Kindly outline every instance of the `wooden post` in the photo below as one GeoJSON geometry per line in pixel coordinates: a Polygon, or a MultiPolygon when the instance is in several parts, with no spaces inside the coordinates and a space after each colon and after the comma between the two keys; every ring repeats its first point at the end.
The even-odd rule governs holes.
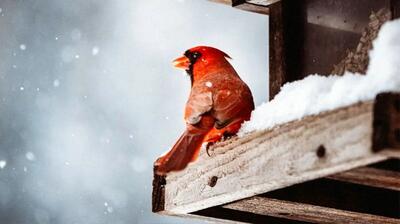
{"type": "Polygon", "coordinates": [[[400,149],[400,94],[393,94],[388,93],[384,94],[379,94],[375,103],[374,108],[374,120],[373,124],[374,128],[373,139],[373,150],[378,151],[382,150],[386,148],[396,148],[400,149]]]}

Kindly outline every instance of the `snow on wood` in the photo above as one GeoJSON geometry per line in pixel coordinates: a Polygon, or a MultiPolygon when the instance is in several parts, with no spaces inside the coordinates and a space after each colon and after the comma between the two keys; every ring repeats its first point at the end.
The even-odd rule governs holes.
{"type": "Polygon", "coordinates": [[[211,157],[203,152],[195,163],[190,164],[184,171],[169,173],[166,177],[156,176],[153,187],[153,211],[168,214],[183,214],[227,203],[280,188],[344,171],[357,167],[387,159],[387,156],[380,153],[374,153],[372,149],[373,115],[373,101],[368,101],[317,115],[305,117],[301,120],[288,123],[269,130],[254,132],[239,138],[235,138],[218,144],[209,150],[211,157]]]}
{"type": "Polygon", "coordinates": [[[400,91],[400,59],[399,55],[400,49],[400,20],[394,20],[383,25],[379,34],[373,45],[373,49],[370,53],[370,64],[366,75],[356,74],[347,72],[342,76],[333,75],[328,77],[316,75],[309,76],[302,80],[289,83],[283,86],[280,92],[272,101],[262,104],[253,111],[251,121],[245,123],[241,130],[240,135],[257,130],[264,130],[286,122],[300,119],[305,116],[310,115],[317,114],[321,112],[353,104],[362,101],[372,100],[378,93],[388,91],[400,91]]]}

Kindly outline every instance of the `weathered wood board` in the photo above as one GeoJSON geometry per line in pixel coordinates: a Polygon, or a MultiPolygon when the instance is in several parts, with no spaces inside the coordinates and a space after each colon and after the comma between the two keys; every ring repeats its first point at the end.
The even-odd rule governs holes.
{"type": "Polygon", "coordinates": [[[362,213],[348,211],[300,203],[291,202],[269,198],[257,197],[258,196],[232,203],[221,207],[257,214],[278,217],[287,218],[289,217],[294,220],[316,223],[354,223],[360,224],[371,223],[387,223],[385,224],[394,223],[399,223],[400,219],[397,219],[362,213]]]}
{"type": "Polygon", "coordinates": [[[361,103],[312,116],[276,127],[271,130],[252,133],[240,138],[235,138],[221,143],[209,150],[211,157],[203,152],[197,161],[191,164],[183,171],[169,174],[165,177],[156,176],[153,188],[153,211],[168,214],[184,214],[246,198],[277,189],[344,171],[387,159],[389,157],[383,152],[376,153],[372,149],[372,142],[374,101],[361,103]]]}
{"type": "Polygon", "coordinates": [[[394,190],[400,191],[400,173],[398,172],[366,167],[355,169],[346,172],[335,174],[326,178],[342,181],[359,184],[369,186],[394,190]]]}
{"type": "Polygon", "coordinates": [[[270,8],[266,7],[265,2],[268,2],[268,5],[281,0],[270,0],[266,1],[262,4],[258,4],[252,1],[246,0],[208,0],[210,1],[224,4],[229,5],[242,10],[253,12],[261,14],[265,14],[265,15],[269,14],[269,9],[270,8]]]}

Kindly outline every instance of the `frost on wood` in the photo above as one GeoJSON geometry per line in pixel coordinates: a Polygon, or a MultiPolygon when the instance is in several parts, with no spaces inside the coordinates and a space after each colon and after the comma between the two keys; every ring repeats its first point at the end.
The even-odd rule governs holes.
{"type": "Polygon", "coordinates": [[[333,75],[327,77],[316,75],[309,76],[302,80],[289,83],[283,86],[279,94],[271,101],[261,105],[253,111],[252,116],[250,121],[244,124],[239,134],[242,135],[251,131],[268,129],[276,125],[299,119],[307,115],[317,114],[323,111],[330,110],[359,102],[373,99],[379,92],[394,91],[400,91],[400,24],[400,20],[395,20],[384,24],[376,39],[373,44],[373,48],[370,52],[370,61],[368,69],[365,75],[347,72],[342,76],[333,75]]]}

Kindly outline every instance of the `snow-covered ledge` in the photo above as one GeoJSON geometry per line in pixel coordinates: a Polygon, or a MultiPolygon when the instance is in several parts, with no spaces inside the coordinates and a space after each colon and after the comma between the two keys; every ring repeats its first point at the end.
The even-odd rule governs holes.
{"type": "MultiPolygon", "coordinates": [[[[184,214],[227,203],[306,181],[322,177],[384,160],[395,155],[399,156],[400,151],[387,151],[375,147],[383,146],[392,147],[386,143],[375,144],[373,139],[388,139],[384,137],[374,138],[373,135],[381,135],[387,132],[378,129],[379,133],[374,133],[374,127],[380,126],[379,122],[374,122],[374,114],[382,115],[382,113],[373,111],[396,111],[396,103],[400,102],[400,94],[382,94],[379,98],[382,103],[371,101],[356,104],[310,116],[263,131],[257,131],[220,143],[209,150],[210,154],[202,153],[197,161],[181,172],[171,173],[164,177],[155,176],[153,192],[153,211],[169,214],[184,214]]],[[[386,119],[400,120],[400,112],[397,110],[397,115],[386,119]]]]}

